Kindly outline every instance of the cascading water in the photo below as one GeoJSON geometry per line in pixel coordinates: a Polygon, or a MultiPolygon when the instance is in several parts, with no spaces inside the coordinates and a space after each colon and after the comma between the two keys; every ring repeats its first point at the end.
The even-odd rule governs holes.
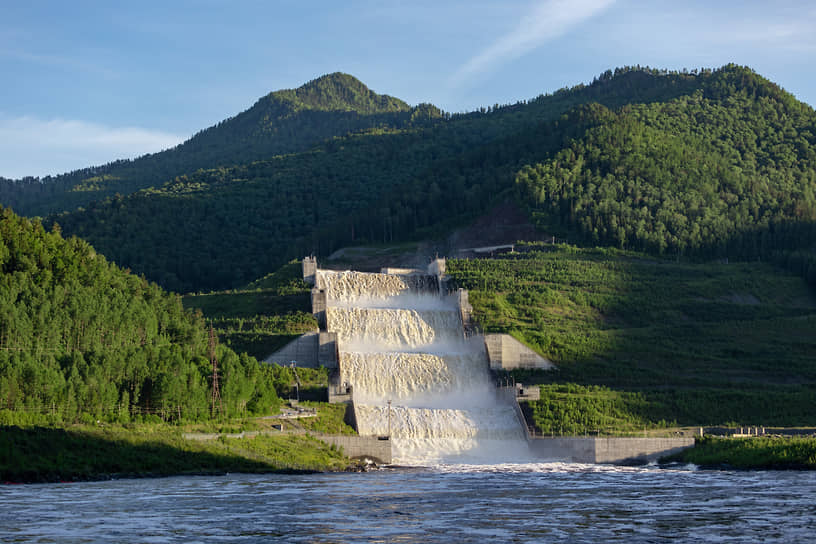
{"type": "Polygon", "coordinates": [[[358,429],[362,435],[391,435],[394,461],[401,464],[422,465],[445,463],[486,463],[528,458],[522,430],[513,405],[499,399],[489,378],[484,344],[476,339],[465,339],[459,311],[453,301],[439,295],[435,277],[349,272],[320,271],[317,277],[318,286],[327,293],[327,329],[338,334],[341,380],[353,387],[358,429]]]}

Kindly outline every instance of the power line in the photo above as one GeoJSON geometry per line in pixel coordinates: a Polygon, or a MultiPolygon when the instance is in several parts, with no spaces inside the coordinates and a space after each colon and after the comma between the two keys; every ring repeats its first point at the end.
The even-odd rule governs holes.
{"type": "Polygon", "coordinates": [[[212,366],[212,380],[211,417],[214,417],[217,401],[219,413],[223,413],[222,399],[221,398],[218,373],[218,364],[216,356],[216,338],[213,326],[210,323],[209,334],[209,353],[212,366]]]}

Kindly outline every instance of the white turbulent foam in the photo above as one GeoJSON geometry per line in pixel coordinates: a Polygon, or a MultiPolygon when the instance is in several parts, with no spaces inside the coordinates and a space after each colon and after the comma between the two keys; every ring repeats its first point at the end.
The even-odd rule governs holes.
{"type": "MultiPolygon", "coordinates": [[[[391,409],[392,455],[398,463],[412,465],[433,465],[452,462],[469,463],[482,463],[513,459],[515,450],[515,460],[529,459],[515,413],[510,405],[494,405],[462,409],[433,409],[396,406],[391,409]]],[[[357,405],[358,428],[361,434],[373,434],[384,435],[388,433],[388,406],[357,405]]]]}
{"type": "Polygon", "coordinates": [[[491,386],[483,369],[484,357],[479,353],[459,353],[445,354],[398,352],[344,352],[340,354],[341,381],[355,385],[355,399],[361,402],[375,402],[379,399],[390,399],[404,401],[423,397],[423,402],[429,402],[426,397],[444,395],[453,391],[469,390],[476,394],[488,392],[491,386]]]}
{"type": "Polygon", "coordinates": [[[432,282],[428,277],[318,271],[318,286],[327,292],[327,329],[338,334],[341,380],[353,387],[358,429],[362,435],[385,435],[391,432],[394,462],[399,464],[428,465],[455,463],[481,464],[502,461],[527,462],[530,456],[513,405],[498,401],[487,372],[488,365],[483,343],[464,339],[460,313],[450,299],[428,295],[432,282]]]}
{"type": "MultiPolygon", "coordinates": [[[[522,437],[512,406],[477,407],[461,409],[417,408],[409,408],[402,406],[391,407],[391,433],[394,438],[419,439],[470,439],[475,438],[498,439],[512,439],[522,437]]],[[[362,434],[381,435],[388,433],[388,406],[357,405],[358,426],[362,434]]]]}
{"type": "Polygon", "coordinates": [[[434,278],[430,276],[367,273],[352,271],[342,271],[342,272],[319,270],[317,274],[317,281],[318,287],[326,290],[328,300],[333,301],[351,302],[360,299],[385,299],[406,293],[427,291],[433,287],[434,278]]]}
{"type": "Polygon", "coordinates": [[[457,311],[368,308],[348,308],[328,307],[326,311],[328,331],[336,332],[341,343],[374,345],[396,349],[415,348],[438,342],[453,341],[462,338],[461,319],[457,311]]]}

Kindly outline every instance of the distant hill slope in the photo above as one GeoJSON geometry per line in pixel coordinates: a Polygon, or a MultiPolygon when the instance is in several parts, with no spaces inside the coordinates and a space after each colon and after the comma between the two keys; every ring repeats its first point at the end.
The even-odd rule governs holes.
{"type": "Polygon", "coordinates": [[[176,176],[201,169],[244,163],[308,149],[322,141],[357,131],[385,127],[402,127],[421,118],[427,119],[440,116],[438,110],[424,106],[412,108],[402,101],[389,96],[376,94],[350,75],[335,73],[315,79],[297,89],[276,91],[261,98],[249,109],[200,132],[175,148],[131,160],[116,161],[107,165],[87,168],[66,174],[41,180],[33,178],[17,181],[0,179],[0,202],[25,215],[40,215],[72,209],[117,194],[127,195],[137,190],[160,185],[176,176]]]}
{"type": "Polygon", "coordinates": [[[111,259],[149,277],[169,289],[186,292],[240,286],[305,253],[326,254],[343,245],[424,238],[480,216],[498,201],[514,195],[531,210],[543,231],[567,233],[571,239],[692,257],[771,258],[789,260],[808,276],[814,243],[814,140],[816,116],[811,108],[747,68],[731,65],[719,69],[684,74],[632,67],[604,73],[592,83],[512,105],[488,107],[470,114],[444,115],[429,105],[411,109],[396,99],[375,95],[352,77],[333,73],[296,90],[273,93],[248,111],[199,137],[196,146],[230,149],[233,144],[217,135],[234,134],[248,139],[234,148],[249,148],[265,134],[286,126],[300,134],[309,134],[305,114],[341,116],[370,121],[378,116],[394,115],[395,122],[327,140],[308,149],[235,165],[189,171],[160,186],[88,204],[87,209],[50,216],[47,222],[86,239],[111,259]]]}
{"type": "MultiPolygon", "coordinates": [[[[304,151],[326,140],[365,130],[395,130],[431,126],[449,118],[433,105],[423,104],[412,107],[393,97],[376,94],[349,74],[333,73],[318,78],[297,89],[276,91],[260,99],[249,109],[202,131],[175,148],[131,160],[120,160],[104,165],[90,167],[53,177],[12,180],[0,178],[0,203],[24,215],[32,216],[69,211],[119,194],[125,196],[141,189],[160,186],[177,176],[199,170],[247,163],[289,153],[304,151]]],[[[647,102],[681,94],[695,81],[692,76],[677,74],[663,74],[658,79],[652,72],[622,71],[613,79],[611,70],[588,86],[579,85],[571,89],[563,89],[551,96],[540,96],[527,107],[523,102],[507,107],[484,108],[471,114],[454,116],[457,135],[452,138],[460,149],[488,141],[518,125],[553,118],[576,104],[597,101],[611,107],[631,102],[647,102]],[[491,121],[485,122],[488,111],[491,121]]]]}
{"type": "MultiPolygon", "coordinates": [[[[160,288],[111,264],[84,241],[77,238],[63,239],[58,232],[46,232],[39,222],[17,216],[8,209],[0,208],[0,423],[5,422],[4,410],[15,412],[14,421],[25,422],[20,414],[27,414],[34,423],[47,416],[52,423],[98,419],[126,421],[133,417],[149,414],[168,419],[209,419],[211,388],[208,378],[212,375],[205,324],[201,316],[184,310],[179,296],[166,293],[160,288]]],[[[265,412],[278,402],[271,379],[265,379],[269,371],[254,360],[219,346],[218,352],[224,413],[265,412]]]]}
{"type": "Polygon", "coordinates": [[[288,259],[312,252],[324,255],[342,245],[420,238],[482,215],[498,199],[513,194],[531,208],[544,230],[561,229],[590,242],[702,257],[777,258],[780,251],[810,251],[814,244],[814,139],[816,120],[813,110],[749,69],[731,65],[718,70],[686,75],[634,68],[605,73],[593,83],[523,103],[444,118],[424,126],[374,130],[334,139],[307,151],[231,167],[197,171],[177,178],[162,187],[90,205],[88,209],[49,218],[70,233],[85,237],[112,259],[177,291],[193,291],[238,286],[277,268],[288,259]]]}
{"type": "Polygon", "coordinates": [[[816,116],[813,110],[766,80],[746,70],[734,68],[724,71],[691,94],[666,102],[633,105],[613,111],[600,107],[587,108],[582,115],[595,120],[584,134],[546,160],[522,167],[515,178],[542,224],[551,226],[555,223],[580,232],[586,242],[609,244],[652,252],[752,259],[769,256],[774,250],[816,247],[816,116]]]}

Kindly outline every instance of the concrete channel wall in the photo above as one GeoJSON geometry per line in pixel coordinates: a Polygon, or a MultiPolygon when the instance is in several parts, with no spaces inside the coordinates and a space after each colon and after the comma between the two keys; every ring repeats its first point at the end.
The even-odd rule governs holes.
{"type": "Polygon", "coordinates": [[[289,365],[291,361],[296,361],[297,366],[315,368],[319,366],[318,355],[320,333],[317,331],[304,334],[288,343],[284,347],[267,357],[264,361],[266,363],[276,363],[282,366],[289,365]]]}
{"type": "MultiPolygon", "coordinates": [[[[354,459],[369,458],[380,464],[390,464],[392,460],[392,446],[390,437],[382,436],[338,435],[315,435],[321,440],[327,443],[342,447],[345,455],[354,459]]],[[[345,422],[354,429],[358,431],[356,406],[351,398],[349,398],[345,418],[345,422]]]]}
{"type": "Polygon", "coordinates": [[[582,463],[617,464],[635,464],[655,461],[662,457],[681,451],[694,445],[694,437],[551,437],[534,437],[529,442],[531,452],[542,460],[567,461],[582,463]]]}
{"type": "Polygon", "coordinates": [[[276,363],[282,366],[288,366],[293,360],[299,367],[316,368],[322,366],[332,370],[338,368],[337,342],[336,333],[314,331],[304,334],[290,342],[285,346],[264,359],[266,364],[276,363]]]}
{"type": "Polygon", "coordinates": [[[524,436],[529,443],[532,438],[530,432],[527,422],[516,396],[516,388],[513,386],[506,386],[504,387],[497,387],[496,391],[497,399],[501,402],[507,402],[513,406],[518,421],[523,430],[524,436]]]}

